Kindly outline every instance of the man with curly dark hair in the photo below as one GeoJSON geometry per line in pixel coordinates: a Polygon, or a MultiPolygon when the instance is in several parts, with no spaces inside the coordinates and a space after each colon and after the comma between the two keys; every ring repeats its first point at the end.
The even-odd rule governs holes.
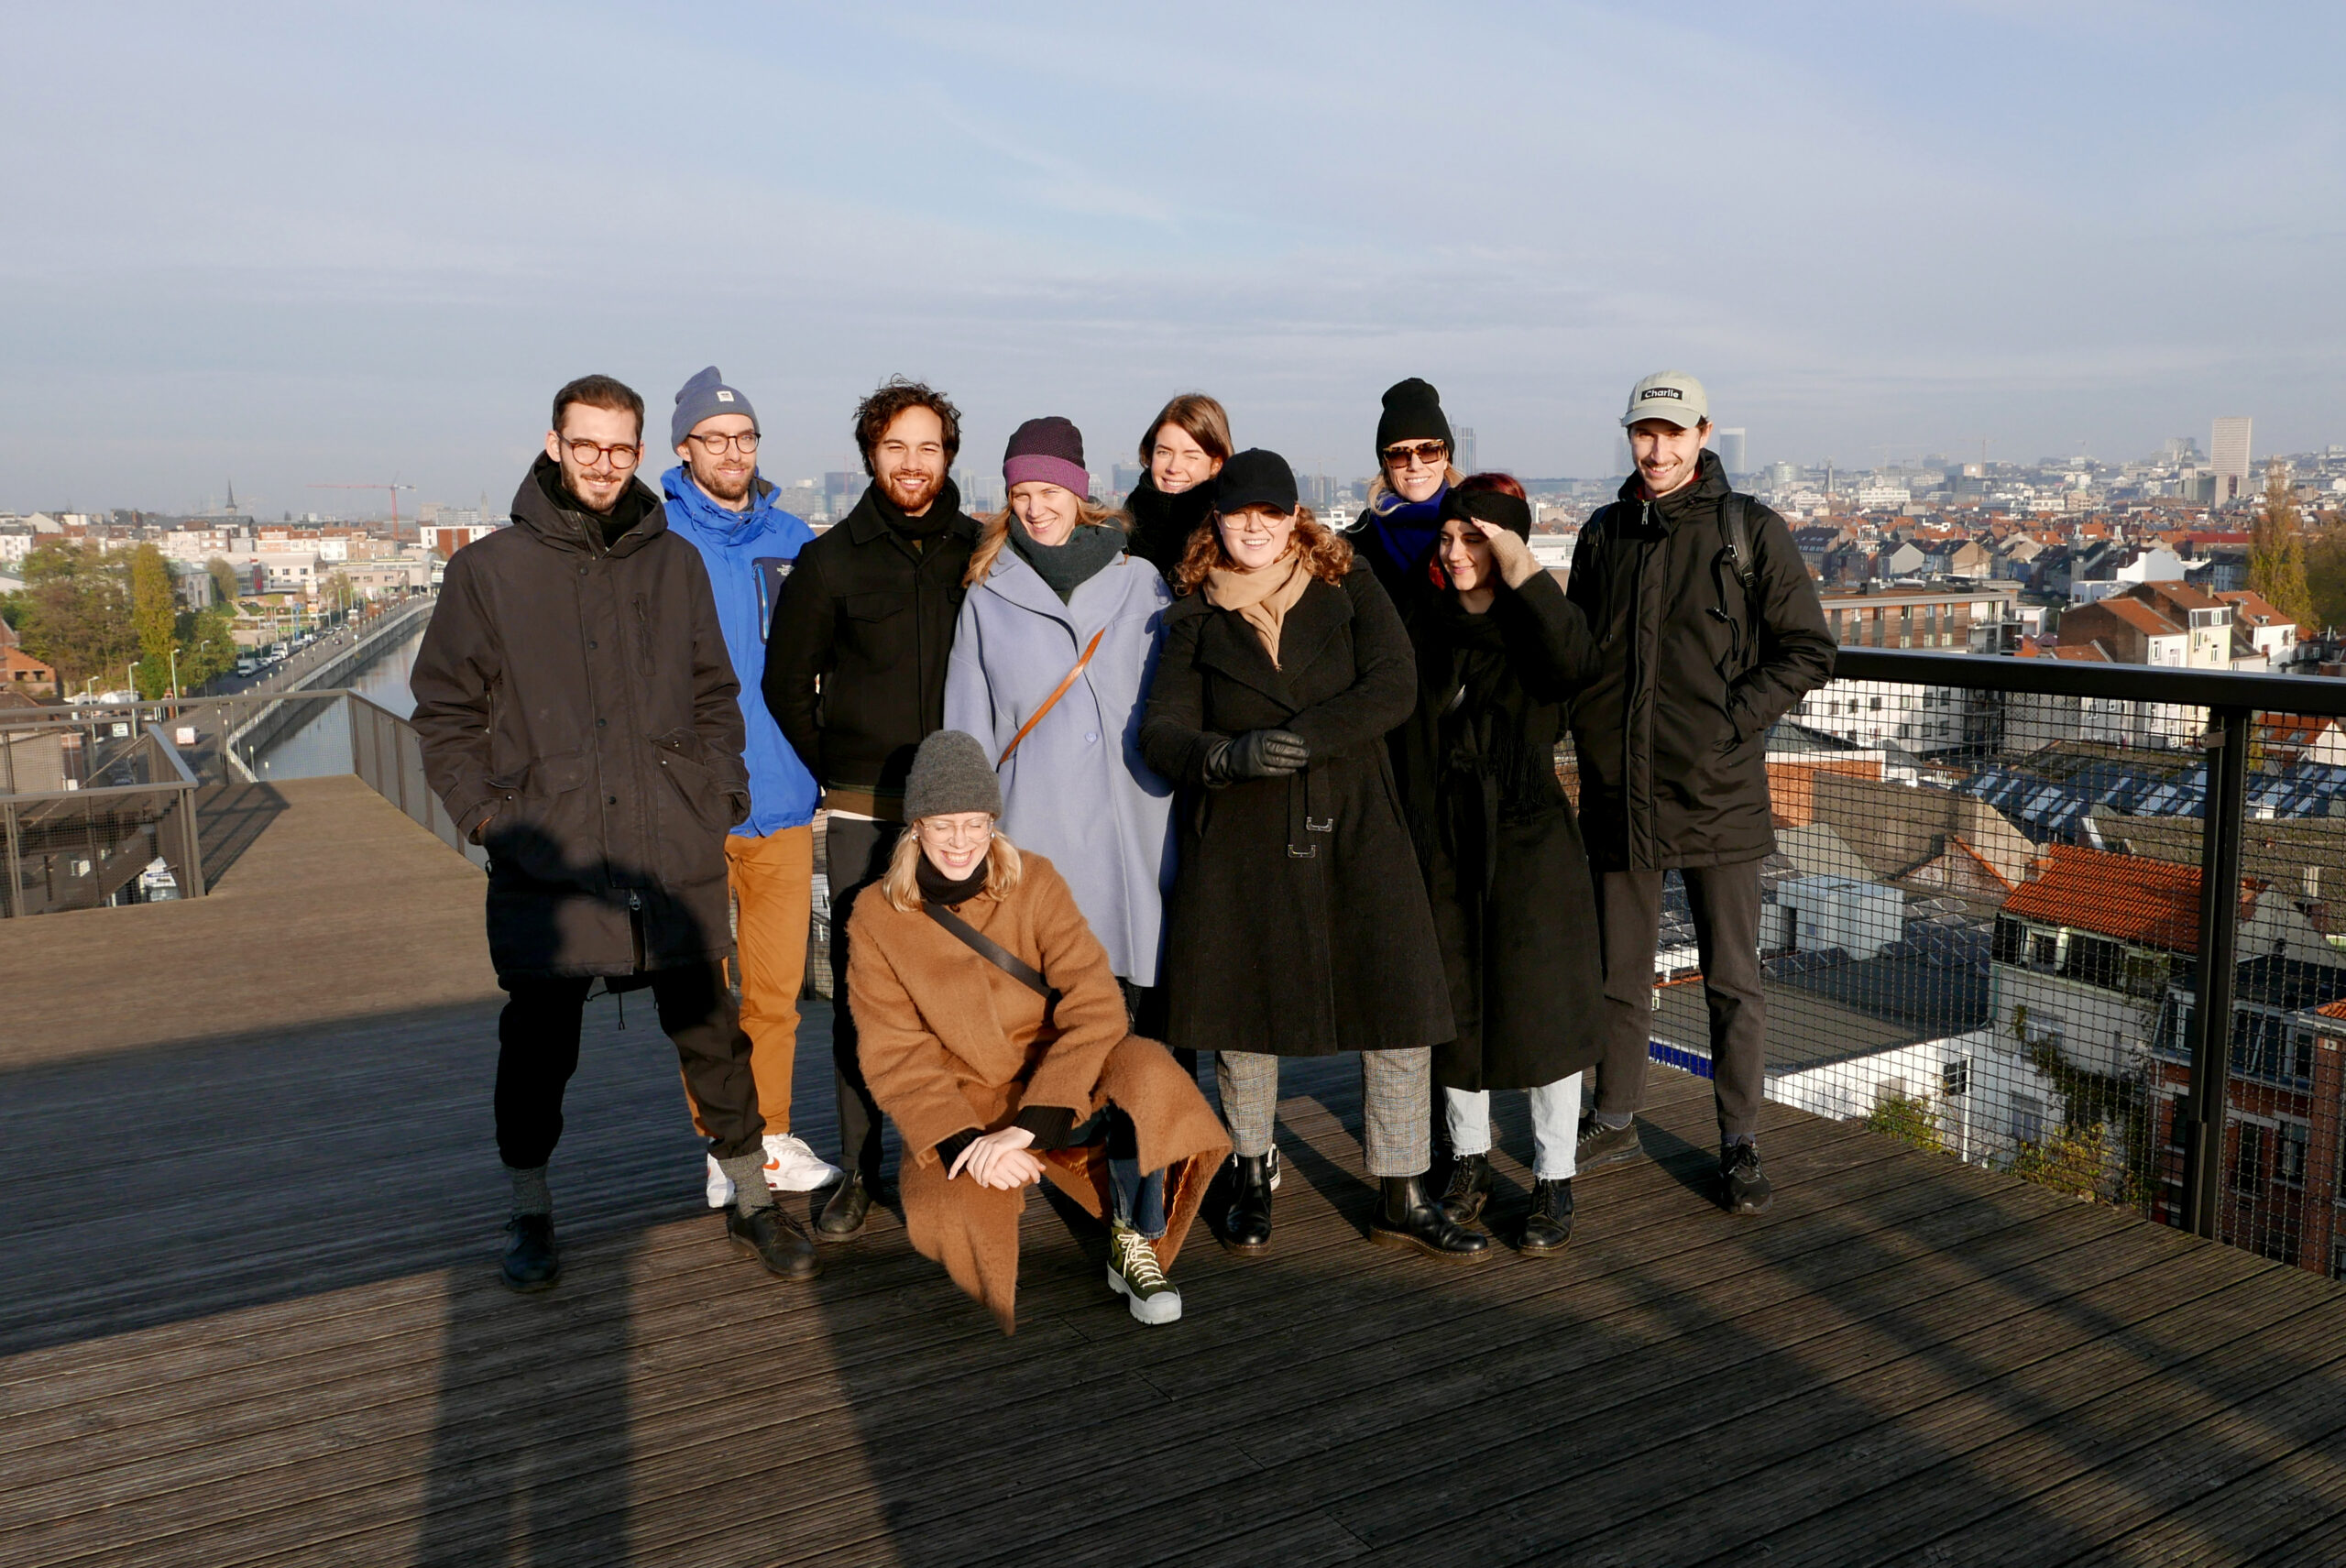
{"type": "MultiPolygon", "coordinates": [[[[858,407],[853,427],[871,485],[849,514],[803,549],[778,598],[767,643],[762,695],[785,736],[823,788],[834,976],[846,973],[849,918],[857,894],[883,873],[903,827],[904,787],[919,741],[941,727],[948,653],[980,524],[965,513],[949,472],[959,445],[959,413],[942,393],[900,376],[882,385],[858,407]]],[[[861,1235],[876,1195],[882,1202],[881,1116],[860,1069],[855,1025],[843,988],[834,988],[833,1036],[844,1179],[817,1222],[817,1239],[840,1243],[861,1235]]]]}

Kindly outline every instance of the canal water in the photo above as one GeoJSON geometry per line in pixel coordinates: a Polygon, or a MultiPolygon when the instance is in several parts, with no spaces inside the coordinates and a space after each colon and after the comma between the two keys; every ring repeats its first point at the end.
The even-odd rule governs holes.
{"type": "MultiPolygon", "coordinates": [[[[317,715],[260,757],[257,771],[263,779],[295,779],[352,772],[348,719],[342,700],[316,701],[317,715]]],[[[401,718],[411,717],[414,704],[408,685],[423,632],[423,621],[420,619],[411,634],[358,673],[346,685],[361,696],[401,718]]]]}

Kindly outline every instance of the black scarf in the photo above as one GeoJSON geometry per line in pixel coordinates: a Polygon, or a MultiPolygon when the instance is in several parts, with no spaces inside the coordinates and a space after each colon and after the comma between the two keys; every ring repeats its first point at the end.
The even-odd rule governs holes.
{"type": "Polygon", "coordinates": [[[868,492],[877,515],[892,530],[918,550],[951,527],[960,512],[960,499],[957,487],[949,477],[942,483],[926,511],[919,518],[905,515],[875,480],[868,492]]]}
{"type": "Polygon", "coordinates": [[[1204,522],[1211,508],[1215,487],[1210,480],[1171,496],[1158,490],[1146,475],[1126,499],[1125,507],[1134,519],[1129,550],[1168,575],[1178,563],[1198,526],[1204,522]]]}
{"type": "Polygon", "coordinates": [[[980,858],[967,877],[958,880],[949,879],[923,851],[918,855],[915,871],[916,886],[924,901],[951,908],[983,891],[990,869],[990,854],[980,858]]]}
{"type": "Polygon", "coordinates": [[[1009,520],[1009,543],[1064,603],[1069,602],[1074,590],[1124,553],[1128,540],[1122,531],[1113,526],[1077,525],[1066,542],[1057,545],[1044,545],[1036,541],[1014,513],[1009,520]]]}
{"type": "Polygon", "coordinates": [[[569,489],[557,460],[542,455],[532,466],[539,488],[555,508],[565,512],[579,514],[588,521],[588,526],[599,530],[602,546],[606,552],[644,518],[654,499],[644,486],[630,480],[609,513],[596,513],[569,489]]]}

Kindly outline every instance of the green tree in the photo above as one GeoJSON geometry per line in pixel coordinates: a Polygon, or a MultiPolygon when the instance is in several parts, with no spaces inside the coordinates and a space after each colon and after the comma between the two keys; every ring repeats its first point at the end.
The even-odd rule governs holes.
{"type": "Polygon", "coordinates": [[[1910,1096],[1895,1091],[1885,1091],[1863,1123],[1868,1129],[1928,1150],[1946,1153],[1945,1139],[1928,1096],[1910,1096]]]}
{"type": "Polygon", "coordinates": [[[27,554],[23,572],[27,587],[16,598],[17,628],[27,651],[56,668],[69,690],[123,669],[141,651],[131,614],[127,565],[80,542],[45,541],[27,554]]]}
{"type": "Polygon", "coordinates": [[[238,597],[239,586],[237,576],[232,565],[223,557],[214,556],[206,560],[206,570],[214,584],[214,599],[223,605],[233,605],[238,597]]]}
{"type": "Polygon", "coordinates": [[[2314,620],[2308,627],[2308,635],[2334,627],[2346,627],[2346,513],[2334,510],[2322,513],[2308,531],[2307,561],[2308,585],[2313,603],[2314,620]]]}
{"type": "Polygon", "coordinates": [[[233,637],[234,612],[232,605],[216,605],[199,613],[184,614],[180,618],[179,637],[180,645],[179,672],[182,690],[193,691],[233,669],[238,653],[233,637]]]}
{"type": "Polygon", "coordinates": [[[2286,617],[2303,625],[2315,624],[2317,613],[2309,584],[2303,526],[2286,466],[2276,460],[2268,468],[2264,510],[2252,525],[2247,583],[2286,617]]]}
{"type": "Polygon", "coordinates": [[[129,573],[132,619],[141,658],[137,671],[141,696],[159,696],[170,689],[172,656],[178,648],[179,612],[170,564],[156,545],[145,542],[132,552],[129,573]]]}

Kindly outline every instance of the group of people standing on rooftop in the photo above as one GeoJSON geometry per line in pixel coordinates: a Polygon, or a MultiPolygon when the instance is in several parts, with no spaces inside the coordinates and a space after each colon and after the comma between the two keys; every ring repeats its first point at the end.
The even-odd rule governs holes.
{"type": "Polygon", "coordinates": [[[1277,454],[1237,447],[1223,407],[1197,393],[1172,399],[1141,435],[1145,477],[1119,511],[1091,499],[1081,433],[1064,417],[1029,419],[1007,443],[1003,509],[970,517],[951,477],[961,419],[946,396],[899,378],[863,400],[854,428],[870,487],[821,536],[773,504],[751,400],[709,367],[677,392],[662,495],[641,482],[643,402],[609,377],[568,384],[506,528],[455,555],[411,680],[428,775],[459,830],[488,851],[488,942],[502,987],[495,1126],[513,1194],[503,1277],[520,1290],[551,1287],[559,1271],[547,1173],[590,987],[652,990],[730,1236],[782,1277],[813,1278],[819,1247],[862,1235],[872,1206],[900,1204],[912,1243],[1011,1327],[1025,1189],[1047,1179],[1109,1224],[1108,1283],[1144,1323],[1180,1317],[1168,1269],[1219,1175],[1216,1238],[1245,1256],[1272,1247],[1280,1058],[1357,1053],[1366,1171],[1380,1186],[1369,1239],[1458,1264],[1487,1258],[1496,1229],[1526,1255],[1555,1255],[1573,1232],[1573,1179],[1635,1161],[1664,873],[1684,877],[1708,999],[1723,1207],[1757,1213],[1771,1198],[1755,1143],[1762,1086],[1759,863],[1772,849],[1764,733],[1831,671],[1834,641],[1783,521],[1732,488],[1711,453],[1705,389],[1677,371],[1639,381],[1623,416],[1637,469],[1582,532],[1567,588],[1535,561],[1528,498],[1508,475],[1462,473],[1436,389],[1413,378],[1387,390],[1375,433],[1380,476],[1349,534],[1315,517],[1277,454]],[[839,1166],[787,1128],[819,806],[825,816],[839,1166]],[[1494,1226],[1491,1097],[1526,1091],[1535,1138],[1529,1204],[1494,1226]],[[774,1194],[828,1190],[810,1233],[774,1194]],[[1557,749],[1574,741],[1579,811],[1558,777],[1557,749]],[[900,1190],[883,1179],[884,1123],[898,1129],[900,1190]],[[1198,1085],[1211,1052],[1220,1114],[1198,1085]]]}

